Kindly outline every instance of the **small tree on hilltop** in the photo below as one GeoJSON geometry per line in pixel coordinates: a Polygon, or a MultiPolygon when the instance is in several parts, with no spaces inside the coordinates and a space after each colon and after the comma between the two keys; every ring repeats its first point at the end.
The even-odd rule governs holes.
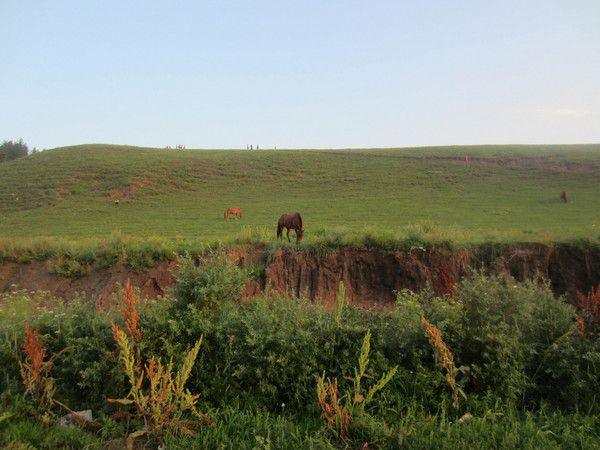
{"type": "Polygon", "coordinates": [[[18,142],[8,141],[4,141],[0,147],[0,162],[8,161],[22,157],[27,156],[28,152],[28,147],[21,138],[18,142]]]}

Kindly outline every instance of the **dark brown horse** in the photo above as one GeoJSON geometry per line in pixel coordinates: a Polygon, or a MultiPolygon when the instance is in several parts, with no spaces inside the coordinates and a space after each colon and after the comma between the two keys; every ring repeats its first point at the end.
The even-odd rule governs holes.
{"type": "Polygon", "coordinates": [[[277,227],[277,239],[282,238],[282,233],[284,226],[287,230],[287,238],[289,242],[290,240],[289,233],[294,228],[296,236],[296,243],[301,242],[303,235],[304,229],[303,222],[302,218],[299,213],[292,214],[288,213],[284,213],[279,219],[277,227]]]}
{"type": "Polygon", "coordinates": [[[243,218],[243,214],[240,208],[229,208],[225,210],[224,217],[226,221],[230,221],[229,220],[230,215],[234,215],[235,219],[241,219],[243,218]]]}

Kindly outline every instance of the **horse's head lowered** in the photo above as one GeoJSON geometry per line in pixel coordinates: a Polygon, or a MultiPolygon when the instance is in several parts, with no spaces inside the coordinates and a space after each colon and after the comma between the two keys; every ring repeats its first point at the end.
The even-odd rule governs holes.
{"type": "Polygon", "coordinates": [[[302,218],[299,213],[292,214],[288,213],[283,213],[278,222],[277,231],[277,238],[282,239],[282,232],[283,228],[287,228],[287,238],[289,242],[289,234],[290,230],[294,230],[296,235],[296,243],[299,243],[302,239],[304,230],[304,226],[302,218]]]}

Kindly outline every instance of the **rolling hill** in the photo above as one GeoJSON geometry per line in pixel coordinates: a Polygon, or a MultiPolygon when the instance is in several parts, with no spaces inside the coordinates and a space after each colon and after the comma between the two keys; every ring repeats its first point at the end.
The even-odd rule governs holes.
{"type": "Polygon", "coordinates": [[[435,239],[474,242],[487,240],[544,241],[600,238],[600,145],[546,146],[484,146],[387,149],[241,151],[231,150],[174,150],[95,144],[52,149],[0,165],[0,237],[5,240],[44,236],[70,239],[105,238],[115,233],[128,236],[191,239],[202,241],[258,239],[274,239],[277,218],[284,211],[300,211],[304,217],[307,243],[322,239],[350,241],[357,236],[369,235],[385,240],[401,239],[415,233],[435,239]],[[243,221],[224,222],[223,211],[230,206],[240,207],[245,212],[243,221]],[[569,203],[561,203],[558,196],[562,190],[568,191],[569,203]]]}

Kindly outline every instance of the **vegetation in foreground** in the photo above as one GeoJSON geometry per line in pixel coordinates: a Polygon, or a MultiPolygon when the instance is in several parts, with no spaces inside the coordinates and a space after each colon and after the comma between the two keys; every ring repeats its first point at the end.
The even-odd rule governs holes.
{"type": "Polygon", "coordinates": [[[79,241],[89,239],[101,242],[114,234],[143,239],[231,243],[243,241],[274,242],[277,218],[284,212],[301,212],[306,226],[305,244],[374,242],[395,245],[416,236],[431,242],[477,243],[491,241],[547,242],[583,239],[599,240],[600,234],[600,186],[597,175],[600,168],[600,145],[558,146],[473,146],[408,149],[243,151],[171,150],[105,145],[84,145],[49,150],[0,164],[0,236],[3,244],[43,236],[79,241]],[[245,214],[242,220],[223,221],[223,211],[230,207],[240,207],[245,214]],[[567,191],[569,203],[560,203],[560,191],[567,191]]]}
{"type": "Polygon", "coordinates": [[[396,306],[390,311],[365,311],[345,305],[342,286],[335,311],[327,311],[307,302],[263,299],[247,304],[235,303],[235,285],[244,279],[218,276],[235,269],[224,259],[210,267],[183,264],[178,276],[180,287],[175,298],[140,304],[128,287],[109,309],[101,309],[83,299],[68,304],[40,293],[19,292],[2,296],[0,304],[0,363],[6,370],[1,379],[0,444],[14,448],[105,447],[121,448],[126,444],[200,448],[598,448],[600,435],[598,378],[600,374],[600,290],[581,295],[579,310],[554,297],[546,284],[475,275],[457,285],[449,279],[446,294],[399,292],[396,306]],[[80,423],[80,428],[60,428],[55,420],[65,413],[65,405],[74,410],[92,409],[94,423],[80,423]]]}

